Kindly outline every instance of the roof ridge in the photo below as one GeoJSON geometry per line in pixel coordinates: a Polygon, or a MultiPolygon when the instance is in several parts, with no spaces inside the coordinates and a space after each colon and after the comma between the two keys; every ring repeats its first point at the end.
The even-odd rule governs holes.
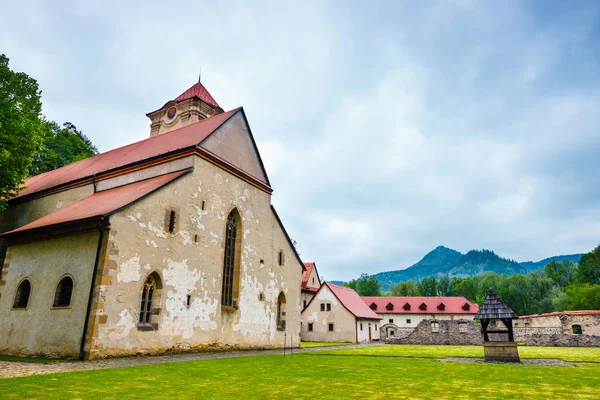
{"type": "MultiPolygon", "coordinates": [[[[166,135],[172,135],[169,137],[185,138],[186,134],[181,133],[188,131],[193,135],[194,130],[201,129],[202,124],[208,124],[212,121],[214,124],[214,118],[219,118],[223,119],[207,136],[211,134],[215,131],[233,115],[243,108],[238,107],[210,118],[201,120],[173,130],[164,134],[154,136],[123,145],[50,171],[27,178],[24,184],[24,187],[17,198],[60,186],[68,183],[91,177],[95,175],[130,165],[151,158],[193,146],[189,144],[173,150],[165,151],[161,151],[143,158],[131,160],[122,164],[117,161],[111,161],[111,154],[114,159],[114,154],[120,155],[120,159],[131,156],[135,152],[141,147],[153,146],[146,144],[155,141],[159,144],[165,140],[166,135]],[[71,177],[63,181],[55,182],[50,178],[67,174],[68,175],[72,172],[79,175],[72,170],[80,168],[82,172],[79,176],[71,177]],[[106,164],[100,167],[96,167],[96,171],[86,171],[94,168],[95,163],[102,164],[102,160],[106,164]],[[31,186],[35,186],[34,189],[29,190],[31,186]],[[43,183],[50,179],[50,183],[43,183]]],[[[200,143],[193,144],[196,146],[200,143]]]]}

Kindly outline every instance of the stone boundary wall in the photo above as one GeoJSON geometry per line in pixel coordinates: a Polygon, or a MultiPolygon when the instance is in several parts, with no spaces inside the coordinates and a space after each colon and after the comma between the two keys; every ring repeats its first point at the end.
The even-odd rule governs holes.
{"type": "Polygon", "coordinates": [[[600,347],[600,336],[595,336],[575,334],[562,334],[562,328],[517,328],[514,329],[515,339],[520,345],[531,346],[544,346],[567,347],[600,347]],[[553,330],[557,330],[558,332],[553,332],[553,330]]]}
{"type": "Polygon", "coordinates": [[[483,341],[480,325],[472,320],[423,320],[417,326],[406,338],[389,338],[384,342],[391,344],[441,345],[481,345],[483,341]]]}
{"type": "Polygon", "coordinates": [[[403,339],[409,336],[414,330],[413,328],[402,328],[392,323],[382,325],[379,329],[380,333],[380,340],[384,341],[390,339],[388,340],[399,339],[403,339]],[[393,330],[394,335],[390,337],[389,332],[393,330]]]}

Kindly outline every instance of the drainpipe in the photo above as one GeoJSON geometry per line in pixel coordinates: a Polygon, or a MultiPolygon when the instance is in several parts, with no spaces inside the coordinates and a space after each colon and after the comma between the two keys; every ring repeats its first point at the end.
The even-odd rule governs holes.
{"type": "Polygon", "coordinates": [[[96,277],[99,266],[100,260],[100,256],[104,234],[101,222],[105,219],[102,216],[101,220],[97,224],[97,228],[99,232],[99,238],[91,282],[86,313],[81,341],[79,356],[79,360],[83,360],[85,356],[85,349],[86,339],[91,311],[94,290],[96,277]]]}

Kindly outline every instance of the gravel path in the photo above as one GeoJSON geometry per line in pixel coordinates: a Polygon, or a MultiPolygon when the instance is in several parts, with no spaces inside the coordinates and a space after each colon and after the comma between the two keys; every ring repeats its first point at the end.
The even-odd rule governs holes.
{"type": "MultiPolygon", "coordinates": [[[[5,361],[0,361],[0,379],[27,376],[31,375],[103,369],[147,365],[176,362],[180,362],[210,359],[243,357],[259,355],[276,354],[283,354],[283,350],[278,349],[276,350],[258,350],[225,352],[205,353],[189,353],[159,356],[135,357],[103,359],[88,361],[59,362],[45,363],[36,363],[5,361]]],[[[300,353],[324,350],[332,350],[342,348],[355,348],[371,346],[380,346],[380,343],[363,344],[342,346],[321,347],[298,349],[294,349],[292,353],[300,353]]],[[[285,353],[290,354],[289,348],[285,353]]]]}

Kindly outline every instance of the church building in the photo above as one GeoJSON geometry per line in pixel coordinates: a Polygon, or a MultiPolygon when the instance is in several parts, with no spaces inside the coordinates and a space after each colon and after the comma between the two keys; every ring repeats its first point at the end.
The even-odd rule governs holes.
{"type": "Polygon", "coordinates": [[[271,203],[272,188],[242,107],[225,112],[200,82],[157,110],[147,114],[151,121],[149,138],[28,179],[24,188],[0,217],[0,354],[33,355],[87,359],[192,350],[281,347],[286,342],[299,342],[302,276],[305,268],[271,203]]]}

